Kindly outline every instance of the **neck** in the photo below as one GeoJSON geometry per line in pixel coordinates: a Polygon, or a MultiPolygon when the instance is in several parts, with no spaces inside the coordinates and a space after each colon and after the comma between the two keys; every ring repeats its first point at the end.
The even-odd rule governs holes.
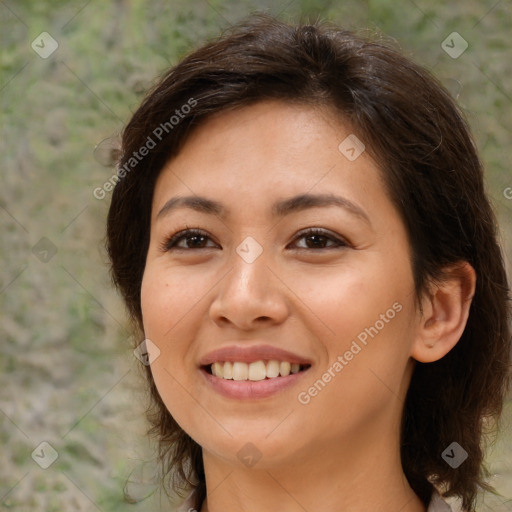
{"type": "Polygon", "coordinates": [[[333,440],[315,448],[314,452],[298,456],[293,460],[258,468],[259,463],[252,468],[248,468],[232,465],[203,450],[203,455],[207,488],[207,497],[200,512],[262,512],[300,512],[318,510],[325,512],[368,512],[376,510],[410,512],[425,512],[426,508],[410,487],[401,468],[399,452],[399,428],[386,431],[370,429],[371,440],[361,431],[357,442],[353,439],[347,443],[333,440]]]}

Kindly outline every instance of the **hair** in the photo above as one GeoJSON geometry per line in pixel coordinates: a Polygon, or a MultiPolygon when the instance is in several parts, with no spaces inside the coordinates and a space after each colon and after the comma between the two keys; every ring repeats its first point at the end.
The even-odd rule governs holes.
{"type": "MultiPolygon", "coordinates": [[[[478,489],[492,490],[485,480],[483,440],[500,415],[510,379],[510,314],[507,279],[498,238],[497,223],[484,188],[483,169],[466,121],[447,91],[433,76],[383,40],[364,38],[325,22],[291,25],[264,14],[254,14],[190,54],[169,71],[154,86],[124,129],[118,175],[107,220],[107,244],[113,281],[122,294],[135,327],[143,334],[140,294],[149,242],[152,196],[156,179],[164,165],[177,154],[193,129],[211,115],[271,99],[306,106],[326,107],[365,142],[367,152],[378,164],[390,198],[397,209],[407,230],[417,299],[450,268],[467,261],[476,270],[477,282],[466,327],[458,343],[445,357],[433,363],[416,363],[404,407],[401,436],[401,459],[404,473],[415,492],[426,505],[435,487],[447,496],[460,496],[464,509],[473,512],[478,489]],[[455,440],[468,452],[468,459],[455,470],[442,459],[441,454],[455,440]],[[148,148],[144,157],[136,156],[142,147],[148,148]]],[[[201,447],[176,423],[160,397],[149,368],[146,368],[151,400],[148,417],[152,426],[149,432],[157,436],[164,476],[170,478],[176,491],[180,484],[197,487],[199,503],[206,493],[201,447]]]]}

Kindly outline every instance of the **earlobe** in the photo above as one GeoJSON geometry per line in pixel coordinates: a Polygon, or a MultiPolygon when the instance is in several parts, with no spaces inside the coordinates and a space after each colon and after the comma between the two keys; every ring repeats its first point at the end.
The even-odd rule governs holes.
{"type": "Polygon", "coordinates": [[[475,293],[476,279],[476,274],[472,266],[466,262],[461,262],[444,270],[443,277],[430,287],[429,293],[425,294],[422,300],[423,312],[419,319],[415,338],[410,356],[420,362],[431,362],[441,359],[456,345],[463,333],[469,314],[472,299],[475,293]]]}

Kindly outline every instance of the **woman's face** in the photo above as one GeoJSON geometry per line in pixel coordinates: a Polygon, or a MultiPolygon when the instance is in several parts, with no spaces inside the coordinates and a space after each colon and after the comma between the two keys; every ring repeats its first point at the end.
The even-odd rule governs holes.
{"type": "Polygon", "coordinates": [[[156,183],[152,207],[151,236],[142,286],[142,306],[145,335],[161,351],[150,367],[160,395],[175,420],[202,448],[205,456],[229,463],[274,467],[337,449],[346,456],[380,437],[398,436],[400,416],[413,365],[410,355],[418,321],[409,248],[404,225],[389,198],[375,162],[349,137],[352,130],[327,111],[269,101],[217,115],[196,128],[179,154],[162,171],[156,183]],[[198,230],[173,239],[169,238],[188,229],[198,230]]]}

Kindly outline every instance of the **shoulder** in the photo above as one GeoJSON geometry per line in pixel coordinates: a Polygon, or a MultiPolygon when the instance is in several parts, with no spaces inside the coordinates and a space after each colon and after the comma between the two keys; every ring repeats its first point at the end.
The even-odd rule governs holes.
{"type": "Polygon", "coordinates": [[[458,507],[454,506],[453,507],[447,502],[435,491],[432,495],[427,511],[428,512],[465,512],[458,507]]]}

